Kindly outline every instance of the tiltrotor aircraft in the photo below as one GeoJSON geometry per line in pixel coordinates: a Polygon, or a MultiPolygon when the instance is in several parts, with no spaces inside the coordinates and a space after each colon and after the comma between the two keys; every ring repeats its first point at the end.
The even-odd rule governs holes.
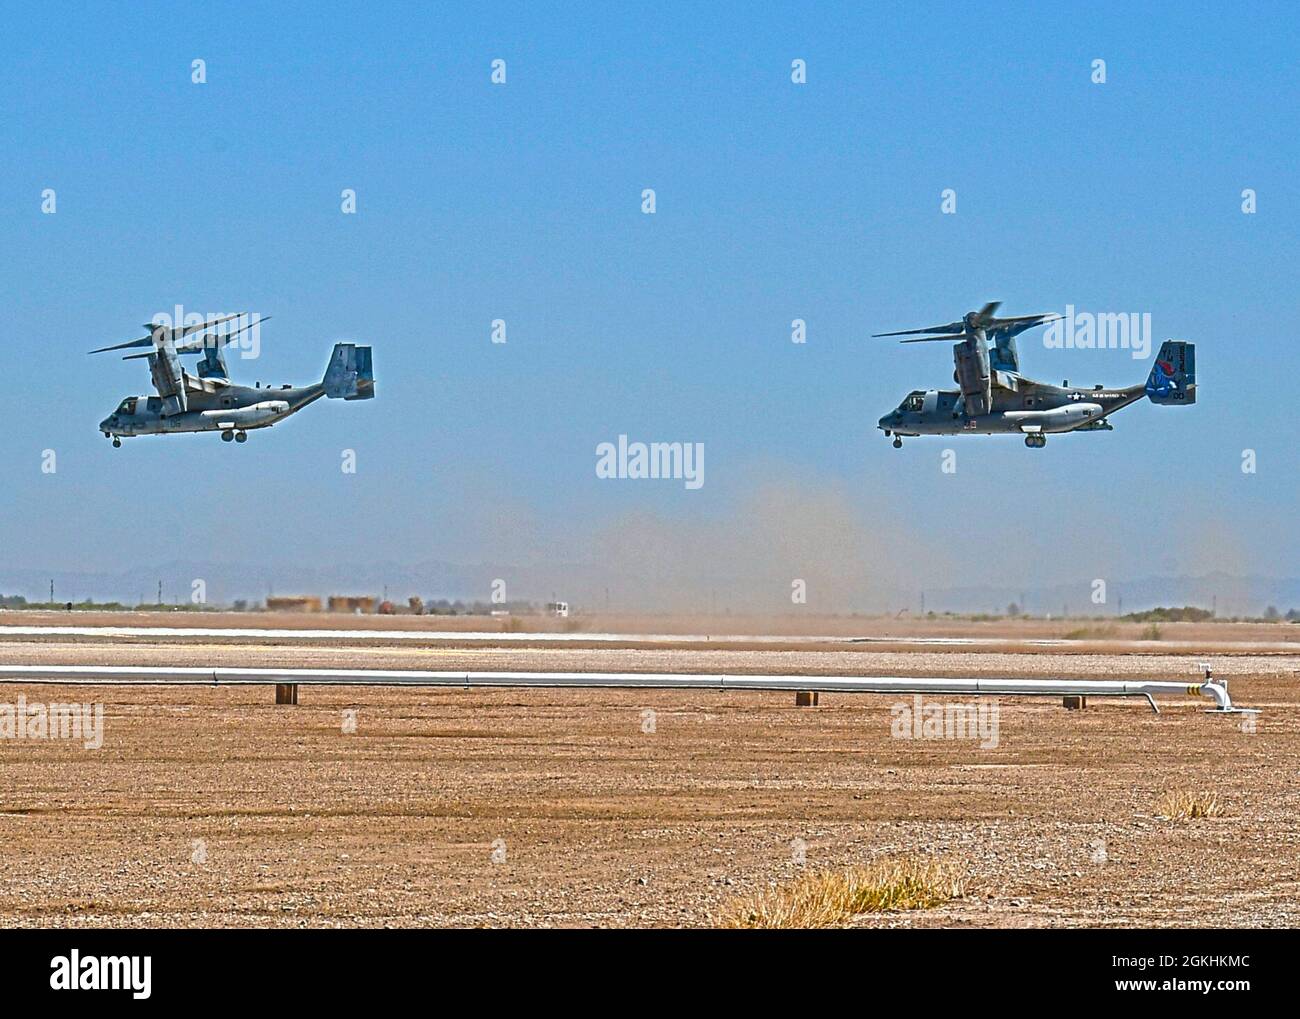
{"type": "Polygon", "coordinates": [[[973,434],[1023,434],[1027,447],[1044,447],[1048,433],[1113,429],[1107,416],[1145,397],[1160,405],[1193,404],[1196,397],[1193,342],[1164,341],[1146,383],[1112,390],[1097,384],[1091,389],[1056,386],[1028,379],[1020,373],[1015,337],[1024,331],[1062,317],[1053,313],[996,319],[994,314],[1001,302],[993,302],[953,323],[926,328],[884,333],[876,336],[911,336],[902,343],[956,341],[953,349],[957,390],[914,391],[893,411],[880,418],[877,426],[901,448],[903,436],[973,434]]]}
{"type": "Polygon", "coordinates": [[[323,397],[351,400],[368,399],[374,396],[371,347],[347,343],[336,343],[322,382],[300,387],[285,385],[280,388],[239,386],[230,381],[223,350],[239,334],[262,323],[270,316],[219,332],[218,327],[246,316],[242,312],[179,328],[147,323],[148,336],[92,351],[96,353],[138,347],[152,347],[149,352],[126,355],[123,360],[147,358],[157,396],[131,396],[123,400],[116,410],[99,424],[99,430],[119,448],[123,436],[212,431],[220,432],[224,441],[246,442],[248,429],[267,428],[323,397]],[[179,358],[189,354],[201,354],[196,376],[185,371],[179,358]]]}

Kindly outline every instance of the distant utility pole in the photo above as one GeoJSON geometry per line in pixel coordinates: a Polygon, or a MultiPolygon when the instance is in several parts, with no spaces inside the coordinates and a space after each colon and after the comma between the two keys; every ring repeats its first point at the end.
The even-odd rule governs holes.
{"type": "Polygon", "coordinates": [[[52,605],[54,601],[54,581],[52,578],[50,581],[50,593],[49,600],[52,605]]]}
{"type": "Polygon", "coordinates": [[[162,582],[160,579],[158,582],[158,592],[156,605],[157,604],[161,606],[163,601],[162,594],[162,582]]]}

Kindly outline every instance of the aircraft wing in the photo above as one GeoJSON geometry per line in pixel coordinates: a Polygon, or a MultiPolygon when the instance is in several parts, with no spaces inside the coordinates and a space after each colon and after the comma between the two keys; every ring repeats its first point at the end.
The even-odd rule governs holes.
{"type": "Polygon", "coordinates": [[[1018,373],[994,368],[992,372],[992,382],[995,387],[1013,392],[1019,391],[1021,387],[1021,377],[1018,373]]]}

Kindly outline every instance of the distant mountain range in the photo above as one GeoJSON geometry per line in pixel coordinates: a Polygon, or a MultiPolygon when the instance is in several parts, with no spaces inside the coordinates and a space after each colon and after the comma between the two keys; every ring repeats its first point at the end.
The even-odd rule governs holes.
{"type": "Polygon", "coordinates": [[[1003,612],[1013,602],[1027,614],[1117,615],[1164,606],[1192,606],[1215,610],[1219,616],[1259,616],[1270,605],[1284,613],[1291,608],[1300,608],[1300,578],[1279,579],[1233,576],[1219,571],[1196,577],[1182,576],[1152,577],[1108,581],[1104,605],[1092,601],[1093,579],[1036,588],[968,587],[926,592],[926,609],[935,611],[974,612],[1003,612]]]}
{"type": "MultiPolygon", "coordinates": [[[[163,603],[186,603],[199,591],[209,605],[229,605],[239,599],[258,604],[269,595],[385,594],[398,603],[409,598],[489,601],[495,580],[505,581],[503,597],[513,601],[563,599],[580,609],[626,611],[779,612],[792,608],[789,580],[767,576],[717,576],[687,569],[658,569],[639,576],[593,564],[514,566],[503,564],[463,565],[440,561],[413,563],[377,562],[294,567],[180,560],[118,572],[0,570],[0,595],[20,595],[33,602],[48,601],[53,580],[55,601],[117,601],[132,605],[157,602],[161,583],[163,603]]],[[[1038,587],[991,584],[920,590],[904,588],[893,580],[827,583],[823,588],[814,577],[807,580],[808,609],[826,613],[922,611],[935,611],[1003,613],[1012,602],[1029,614],[1114,615],[1157,607],[1190,605],[1217,610],[1219,615],[1260,615],[1270,604],[1283,612],[1300,606],[1300,578],[1271,579],[1215,572],[1200,576],[1149,577],[1108,581],[1104,605],[1092,602],[1093,578],[1038,587]]]]}

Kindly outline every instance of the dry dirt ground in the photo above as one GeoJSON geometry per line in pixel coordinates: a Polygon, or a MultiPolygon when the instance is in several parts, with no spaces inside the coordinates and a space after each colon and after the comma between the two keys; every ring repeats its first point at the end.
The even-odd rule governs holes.
{"type": "MultiPolygon", "coordinates": [[[[968,624],[857,620],[804,624],[731,620],[715,632],[885,637],[879,644],[693,646],[666,641],[607,647],[271,640],[0,636],[0,662],[573,670],[1043,676],[1143,676],[1194,681],[1197,652],[1209,657],[1239,703],[1265,709],[1251,729],[1243,716],[1208,716],[1199,698],[1166,698],[1158,718],[1140,701],[1091,702],[1086,712],[1067,712],[1054,700],[1000,700],[998,745],[892,737],[890,697],[823,694],[819,708],[795,708],[791,694],[560,690],[494,691],[302,688],[300,705],[276,707],[266,688],[114,688],[0,685],[0,702],[101,701],[105,711],[103,748],[51,740],[0,739],[0,923],[8,926],[703,925],[731,900],[798,874],[795,848],[806,845],[806,867],[836,867],[904,851],[955,859],[968,873],[967,897],[931,911],[864,918],[865,925],[1026,926],[1294,926],[1300,923],[1300,647],[1298,626],[1165,626],[1161,641],[1139,641],[1141,628],[1088,631],[1066,646],[1017,646],[1099,624],[968,624]],[[1216,790],[1226,815],[1188,822],[1159,817],[1159,797],[1173,789],[1216,790]],[[999,638],[989,645],[909,647],[889,640],[968,635],[999,638]]],[[[106,615],[97,624],[212,625],[217,617],[106,615]]],[[[686,632],[675,620],[605,620],[591,629],[652,633],[686,632]]],[[[87,614],[2,614],[0,625],[87,624],[87,614]]],[[[238,615],[224,625],[285,627],[302,620],[238,615]]]]}

